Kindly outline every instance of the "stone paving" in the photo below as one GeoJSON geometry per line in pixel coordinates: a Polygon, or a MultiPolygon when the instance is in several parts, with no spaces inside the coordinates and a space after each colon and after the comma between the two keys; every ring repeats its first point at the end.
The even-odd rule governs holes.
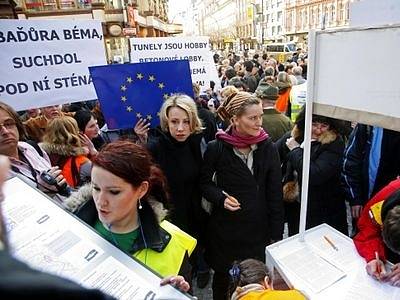
{"type": "Polygon", "coordinates": [[[211,300],[213,299],[212,294],[212,287],[211,289],[212,283],[212,274],[211,276],[208,284],[205,288],[201,289],[198,288],[196,282],[196,277],[193,281],[193,286],[194,296],[195,296],[200,300],[211,300]]]}

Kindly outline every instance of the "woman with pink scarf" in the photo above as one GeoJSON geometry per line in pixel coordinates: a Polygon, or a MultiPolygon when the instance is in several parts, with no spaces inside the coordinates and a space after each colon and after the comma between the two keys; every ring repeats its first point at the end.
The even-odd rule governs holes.
{"type": "Polygon", "coordinates": [[[207,235],[206,259],[215,272],[213,280],[213,300],[228,299],[229,278],[228,270],[234,261],[252,258],[265,261],[265,246],[282,238],[283,226],[283,209],[280,162],[277,150],[265,131],[261,128],[263,111],[259,99],[246,92],[239,92],[230,96],[218,110],[220,116],[231,123],[227,130],[218,132],[214,141],[210,142],[204,156],[204,163],[201,176],[201,185],[204,198],[213,204],[210,220],[207,230],[207,235]]]}

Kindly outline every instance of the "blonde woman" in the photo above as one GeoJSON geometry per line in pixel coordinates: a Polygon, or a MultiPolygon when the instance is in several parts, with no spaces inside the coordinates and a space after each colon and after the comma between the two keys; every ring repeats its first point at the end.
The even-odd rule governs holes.
{"type": "MultiPolygon", "coordinates": [[[[201,250],[204,244],[203,231],[207,218],[205,211],[201,207],[201,194],[199,186],[199,179],[202,162],[202,148],[205,144],[202,132],[203,128],[198,115],[196,104],[193,99],[186,95],[180,94],[169,97],[163,104],[160,111],[160,128],[151,130],[148,139],[147,146],[156,162],[167,177],[171,199],[170,220],[174,224],[197,239],[198,245],[193,264],[197,270],[198,278],[197,282],[199,287],[205,287],[209,278],[209,271],[208,267],[202,259],[201,250]]],[[[138,133],[136,125],[135,132],[138,133]]]]}
{"type": "Polygon", "coordinates": [[[75,188],[90,180],[91,162],[87,157],[88,151],[82,146],[77,123],[73,117],[63,116],[52,120],[51,120],[47,127],[46,132],[43,138],[43,143],[40,144],[43,149],[47,152],[53,165],[57,165],[62,170],[61,174],[63,175],[70,186],[75,188]]]}

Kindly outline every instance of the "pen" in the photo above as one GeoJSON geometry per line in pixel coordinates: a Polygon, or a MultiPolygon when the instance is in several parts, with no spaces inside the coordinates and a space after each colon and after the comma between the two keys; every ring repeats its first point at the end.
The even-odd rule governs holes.
{"type": "Polygon", "coordinates": [[[235,201],[237,205],[241,205],[240,204],[235,198],[231,196],[226,192],[223,190],[222,191],[223,195],[230,199],[231,201],[235,201]]]}
{"type": "Polygon", "coordinates": [[[380,276],[381,273],[380,260],[380,259],[377,251],[375,251],[375,258],[377,262],[377,266],[376,270],[377,268],[377,272],[380,276]]]}
{"type": "Polygon", "coordinates": [[[335,244],[326,236],[324,234],[324,239],[331,245],[334,250],[338,251],[339,250],[335,244]]]}
{"type": "Polygon", "coordinates": [[[230,196],[228,193],[223,190],[222,192],[223,194],[224,195],[229,198],[230,196]]]}

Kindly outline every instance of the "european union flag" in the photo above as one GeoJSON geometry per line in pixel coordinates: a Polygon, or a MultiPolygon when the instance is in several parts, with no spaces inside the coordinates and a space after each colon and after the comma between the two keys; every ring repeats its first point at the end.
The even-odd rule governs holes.
{"type": "Polygon", "coordinates": [[[193,97],[193,92],[189,64],[188,60],[142,63],[89,67],[92,78],[107,124],[110,129],[132,128],[141,117],[151,122],[152,128],[160,123],[158,114],[163,101],[172,94],[177,93],[183,93],[193,97]]]}

